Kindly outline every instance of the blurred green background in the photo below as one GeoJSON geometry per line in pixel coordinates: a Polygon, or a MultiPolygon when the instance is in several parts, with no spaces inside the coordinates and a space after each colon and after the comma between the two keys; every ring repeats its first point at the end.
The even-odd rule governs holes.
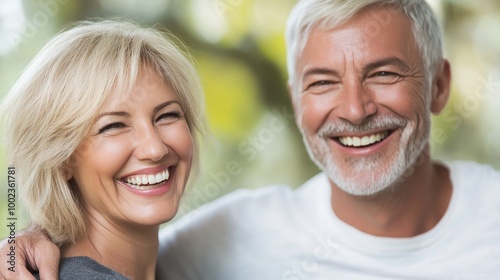
{"type": "MultiPolygon", "coordinates": [[[[286,85],[284,29],[287,16],[296,0],[47,0],[0,0],[0,98],[5,95],[34,55],[53,35],[70,22],[98,17],[105,18],[123,16],[146,25],[159,24],[166,27],[186,44],[195,60],[205,89],[208,119],[216,142],[215,148],[203,153],[203,175],[200,182],[186,191],[178,217],[218,197],[238,188],[259,188],[266,185],[280,183],[296,187],[319,171],[308,157],[294,122],[286,85]]],[[[500,99],[500,0],[429,0],[444,26],[446,55],[452,63],[453,77],[452,97],[444,113],[435,119],[431,140],[434,157],[442,159],[465,159],[488,163],[500,169],[500,146],[496,139],[500,138],[500,130],[498,126],[500,99]]],[[[4,149],[0,147],[0,221],[7,225],[7,166],[4,149]]],[[[27,218],[20,213],[18,201],[18,230],[27,223],[27,218]]],[[[7,235],[7,226],[0,226],[0,238],[7,235]]]]}

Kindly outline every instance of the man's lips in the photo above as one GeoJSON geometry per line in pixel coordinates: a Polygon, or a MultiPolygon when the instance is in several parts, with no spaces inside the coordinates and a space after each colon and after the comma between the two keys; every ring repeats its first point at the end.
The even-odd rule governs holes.
{"type": "Polygon", "coordinates": [[[370,146],[382,141],[396,130],[385,130],[383,131],[373,132],[362,134],[354,135],[350,135],[331,137],[334,140],[339,143],[343,146],[348,147],[360,148],[370,146]]]}

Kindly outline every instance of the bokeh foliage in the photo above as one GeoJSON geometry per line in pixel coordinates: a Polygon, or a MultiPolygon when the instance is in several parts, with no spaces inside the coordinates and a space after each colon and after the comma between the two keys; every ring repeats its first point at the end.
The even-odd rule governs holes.
{"type": "MultiPolygon", "coordinates": [[[[296,187],[318,171],[308,158],[299,133],[293,121],[292,110],[286,87],[285,43],[283,34],[287,16],[296,0],[148,0],[1,0],[0,5],[0,97],[4,96],[32,57],[51,37],[69,23],[96,17],[103,18],[123,17],[148,25],[159,25],[167,28],[186,45],[195,61],[205,90],[208,119],[216,142],[215,147],[204,152],[203,165],[204,175],[199,183],[187,190],[179,216],[217,197],[239,188],[256,188],[275,183],[281,183],[296,187]]],[[[500,57],[498,49],[500,45],[500,2],[492,0],[429,0],[444,24],[446,55],[452,63],[454,81],[450,103],[441,116],[435,118],[431,142],[435,156],[442,159],[467,159],[488,163],[500,168],[500,147],[497,140],[500,136],[497,120],[500,116],[497,108],[500,103],[500,57]]],[[[0,148],[0,220],[6,221],[6,196],[5,192],[7,163],[4,150],[0,148]]],[[[5,236],[6,228],[0,227],[0,236],[5,236]]]]}

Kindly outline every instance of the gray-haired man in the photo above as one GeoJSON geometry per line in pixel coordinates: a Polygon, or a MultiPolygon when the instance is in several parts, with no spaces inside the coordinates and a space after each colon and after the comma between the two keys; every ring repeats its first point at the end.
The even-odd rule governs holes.
{"type": "Polygon", "coordinates": [[[450,64],[443,58],[440,27],[428,4],[422,0],[303,0],[292,10],[287,27],[289,86],[297,122],[312,160],[324,171],[296,190],[278,186],[252,191],[238,191],[208,205],[163,231],[160,236],[162,244],[157,276],[166,279],[496,279],[500,274],[500,173],[489,167],[469,162],[438,163],[431,160],[429,152],[430,115],[439,113],[447,102],[450,84],[450,64]]]}

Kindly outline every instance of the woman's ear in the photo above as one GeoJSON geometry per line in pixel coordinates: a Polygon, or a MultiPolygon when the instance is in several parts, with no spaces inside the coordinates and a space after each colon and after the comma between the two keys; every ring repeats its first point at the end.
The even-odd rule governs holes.
{"type": "Polygon", "coordinates": [[[64,167],[64,172],[65,180],[68,181],[72,178],[73,178],[72,172],[71,171],[69,167],[67,166],[64,167]]]}
{"type": "Polygon", "coordinates": [[[65,180],[68,181],[73,178],[73,166],[75,162],[75,157],[74,159],[73,154],[66,162],[64,165],[63,169],[63,173],[65,177],[65,180]]]}
{"type": "Polygon", "coordinates": [[[432,83],[431,90],[431,112],[434,114],[439,114],[443,109],[447,103],[449,96],[450,92],[451,78],[451,72],[450,63],[445,59],[443,59],[435,76],[432,83]]]}

